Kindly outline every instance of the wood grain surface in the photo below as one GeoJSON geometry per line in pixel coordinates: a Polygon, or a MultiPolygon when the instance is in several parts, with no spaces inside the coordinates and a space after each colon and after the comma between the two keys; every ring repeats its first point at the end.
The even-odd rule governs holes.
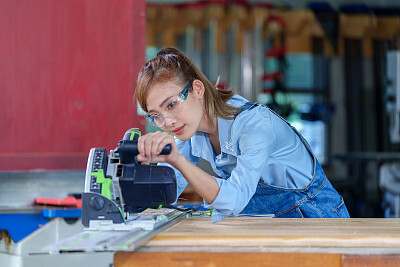
{"type": "Polygon", "coordinates": [[[115,254],[114,267],[139,266],[265,266],[327,266],[344,267],[367,266],[385,267],[400,266],[400,219],[298,219],[258,218],[228,218],[212,225],[210,218],[187,218],[157,235],[138,251],[134,252],[119,252],[115,254]]]}
{"type": "Polygon", "coordinates": [[[206,218],[190,218],[182,221],[158,235],[149,242],[146,246],[169,247],[174,246],[183,247],[187,246],[196,247],[202,246],[211,247],[227,246],[228,247],[247,247],[251,246],[262,247],[351,247],[400,248],[400,220],[395,219],[289,219],[229,218],[215,224],[211,223],[210,219],[206,218]]]}
{"type": "Polygon", "coordinates": [[[121,252],[114,255],[114,267],[124,267],[141,266],[145,267],[152,266],[160,266],[164,267],[175,266],[202,266],[223,267],[227,266],[231,267],[254,266],[283,267],[299,266],[308,267],[320,266],[321,267],[339,267],[341,263],[341,255],[337,254],[308,254],[264,253],[202,253],[196,252],[192,253],[186,252],[179,253],[165,252],[154,253],[142,252],[128,253],[130,252],[121,252]]]}
{"type": "Polygon", "coordinates": [[[365,266],[378,267],[382,266],[387,267],[398,267],[400,264],[400,256],[398,255],[343,255],[342,260],[342,266],[345,267],[356,267],[365,266]]]}

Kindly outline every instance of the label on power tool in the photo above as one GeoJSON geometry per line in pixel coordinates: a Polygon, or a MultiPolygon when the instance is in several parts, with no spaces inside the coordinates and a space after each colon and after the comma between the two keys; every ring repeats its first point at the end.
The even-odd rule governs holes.
{"type": "MultiPolygon", "coordinates": [[[[100,148],[96,148],[93,156],[91,172],[94,173],[98,172],[101,168],[105,174],[107,167],[107,153],[106,149],[100,148]]],[[[91,175],[90,184],[90,190],[91,192],[95,192],[101,194],[101,184],[100,184],[96,182],[97,178],[97,176],[91,175]]]]}

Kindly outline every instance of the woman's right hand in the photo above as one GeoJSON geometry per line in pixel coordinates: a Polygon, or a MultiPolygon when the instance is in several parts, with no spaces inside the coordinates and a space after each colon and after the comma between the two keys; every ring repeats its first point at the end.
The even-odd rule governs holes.
{"type": "Polygon", "coordinates": [[[178,161],[180,155],[176,144],[173,136],[165,132],[159,131],[147,134],[140,137],[138,141],[138,148],[139,154],[136,159],[141,162],[166,162],[174,166],[174,163],[178,161]],[[160,154],[163,148],[170,143],[171,146],[171,153],[167,155],[162,155],[160,154]]]}

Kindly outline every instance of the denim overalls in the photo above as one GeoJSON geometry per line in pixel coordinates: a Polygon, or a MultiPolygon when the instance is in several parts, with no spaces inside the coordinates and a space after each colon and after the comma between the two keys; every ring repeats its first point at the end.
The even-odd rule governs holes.
{"type": "MultiPolygon", "coordinates": [[[[284,218],[348,218],[350,217],[342,197],[338,193],[333,187],[327,178],[322,168],[313,153],[309,145],[299,132],[284,119],[272,110],[270,111],[287,123],[299,137],[313,158],[314,166],[313,176],[310,182],[305,188],[297,189],[289,189],[281,187],[273,186],[264,182],[260,179],[255,193],[241,213],[245,214],[273,214],[277,217],[284,218]]],[[[251,109],[260,104],[249,102],[245,104],[240,112],[251,109]]]]}

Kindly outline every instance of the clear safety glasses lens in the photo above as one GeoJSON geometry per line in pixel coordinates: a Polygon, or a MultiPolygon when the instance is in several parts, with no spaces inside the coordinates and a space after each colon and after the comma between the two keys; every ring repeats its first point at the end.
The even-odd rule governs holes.
{"type": "Polygon", "coordinates": [[[184,105],[184,101],[181,97],[177,97],[166,103],[168,104],[164,107],[164,111],[163,113],[167,115],[156,114],[154,115],[149,115],[147,116],[147,120],[152,124],[158,127],[160,127],[164,126],[166,118],[167,119],[173,119],[177,117],[182,110],[184,105]]]}

